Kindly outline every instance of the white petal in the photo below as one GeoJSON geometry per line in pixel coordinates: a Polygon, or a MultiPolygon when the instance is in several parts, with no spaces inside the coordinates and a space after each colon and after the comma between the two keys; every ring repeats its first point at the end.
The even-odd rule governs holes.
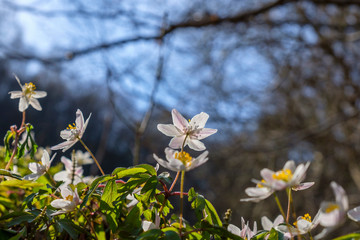
{"type": "Polygon", "coordinates": [[[240,236],[241,232],[240,228],[239,228],[236,226],[232,224],[229,224],[227,228],[227,230],[231,233],[235,235],[240,236]]]}
{"type": "Polygon", "coordinates": [[[206,149],[205,145],[201,142],[199,140],[191,139],[187,139],[187,143],[189,147],[190,148],[196,151],[202,151],[206,149]]]}
{"type": "Polygon", "coordinates": [[[142,220],[142,227],[145,232],[152,229],[158,229],[158,227],[153,223],[149,221],[144,220],[143,222],[142,220]]]}
{"type": "Polygon", "coordinates": [[[29,104],[35,109],[39,111],[43,110],[42,109],[42,108],[38,100],[34,98],[30,98],[29,104]]]}
{"type": "Polygon", "coordinates": [[[284,223],[284,217],[282,215],[278,215],[275,219],[273,224],[274,226],[278,226],[279,224],[284,223]]]}
{"type": "Polygon", "coordinates": [[[270,231],[273,227],[273,224],[270,219],[265,216],[264,215],[261,219],[261,223],[264,230],[270,231]]]}
{"type": "Polygon", "coordinates": [[[306,183],[301,183],[293,187],[292,186],[292,190],[297,191],[304,190],[309,188],[315,184],[315,182],[304,182],[306,183]]]}
{"type": "Polygon", "coordinates": [[[183,136],[179,136],[172,138],[169,144],[170,147],[174,149],[179,149],[181,148],[185,138],[185,135],[181,135],[183,136]]]}
{"type": "Polygon", "coordinates": [[[182,169],[181,166],[176,164],[177,163],[172,162],[172,164],[171,164],[168,162],[158,157],[154,154],[153,155],[154,159],[162,166],[163,166],[163,167],[176,172],[183,170],[185,170],[185,168],[183,164],[180,164],[184,167],[182,169]]]}
{"type": "Polygon", "coordinates": [[[43,174],[45,169],[44,166],[41,165],[41,164],[33,162],[31,162],[30,164],[29,162],[28,168],[34,173],[39,175],[43,174]]]}
{"type": "Polygon", "coordinates": [[[71,201],[70,201],[63,199],[57,199],[51,202],[51,206],[55,208],[65,208],[69,206],[70,204],[71,206],[71,201]]]}
{"type": "Polygon", "coordinates": [[[187,168],[187,172],[188,171],[197,167],[203,164],[208,161],[207,154],[208,156],[208,151],[203,152],[200,156],[199,156],[195,159],[193,160],[190,166],[190,167],[187,168]]]}
{"type": "Polygon", "coordinates": [[[193,138],[200,140],[201,140],[217,132],[217,129],[205,128],[202,128],[198,129],[192,132],[190,136],[193,138]]]}
{"type": "Polygon", "coordinates": [[[347,212],[347,216],[352,220],[356,222],[359,222],[360,220],[360,206],[357,207],[352,209],[347,212]]]}
{"type": "Polygon", "coordinates": [[[157,127],[157,129],[165,135],[168,136],[173,137],[184,134],[178,130],[174,125],[170,124],[158,124],[157,127]]]}
{"type": "Polygon", "coordinates": [[[43,91],[34,91],[32,95],[32,97],[37,98],[42,98],[47,96],[47,92],[43,91]]]}
{"type": "Polygon", "coordinates": [[[28,108],[29,104],[26,99],[25,97],[21,97],[19,103],[19,111],[22,112],[26,110],[28,108]]]}
{"type": "Polygon", "coordinates": [[[11,94],[10,98],[13,99],[19,98],[23,96],[23,95],[22,91],[10,91],[9,94],[11,94]]]}
{"type": "Polygon", "coordinates": [[[348,210],[349,206],[348,202],[348,198],[346,194],[344,189],[339,185],[335,182],[333,182],[335,181],[331,182],[331,186],[334,192],[336,200],[337,203],[340,204],[342,208],[346,211],[348,210]]]}
{"type": "Polygon", "coordinates": [[[312,224],[312,223],[304,219],[301,218],[297,220],[297,225],[300,231],[303,232],[309,232],[311,230],[312,224]]]}
{"type": "Polygon", "coordinates": [[[83,115],[80,109],[77,109],[76,114],[76,119],[75,121],[76,129],[79,130],[83,129],[84,124],[84,120],[83,115]]]}
{"type": "Polygon", "coordinates": [[[90,117],[88,117],[83,126],[83,127],[80,132],[79,136],[81,139],[87,127],[89,120],[91,116],[91,112],[89,116],[90,117]]]}
{"type": "Polygon", "coordinates": [[[19,77],[18,79],[17,75],[14,74],[14,76],[18,83],[21,88],[22,90],[23,88],[23,87],[21,83],[19,77]]]}
{"type": "Polygon", "coordinates": [[[71,139],[73,135],[72,131],[67,129],[63,130],[60,132],[61,139],[62,138],[65,140],[71,139]]]}
{"type": "Polygon", "coordinates": [[[27,180],[34,181],[38,179],[38,178],[41,176],[35,173],[32,173],[34,174],[30,174],[23,177],[25,178],[22,179],[27,180]]]}
{"type": "Polygon", "coordinates": [[[194,116],[191,120],[189,124],[193,127],[204,128],[205,125],[209,117],[210,116],[206,113],[202,112],[201,113],[194,116]]]}
{"type": "Polygon", "coordinates": [[[284,169],[288,169],[292,171],[292,173],[294,173],[296,166],[294,161],[292,160],[290,160],[286,162],[283,168],[284,169]]]}
{"type": "Polygon", "coordinates": [[[63,156],[61,157],[61,161],[64,165],[66,170],[71,172],[72,171],[73,163],[71,160],[63,156]]]}
{"type": "Polygon", "coordinates": [[[44,149],[43,154],[41,160],[44,167],[47,168],[50,166],[50,158],[49,153],[45,150],[44,149]]]}
{"type": "Polygon", "coordinates": [[[69,173],[66,171],[61,171],[57,173],[54,176],[54,180],[57,181],[64,181],[69,180],[69,173]]]}
{"type": "Polygon", "coordinates": [[[173,123],[178,129],[182,131],[188,127],[189,125],[188,121],[175,109],[173,109],[172,112],[172,117],[173,123]]]}

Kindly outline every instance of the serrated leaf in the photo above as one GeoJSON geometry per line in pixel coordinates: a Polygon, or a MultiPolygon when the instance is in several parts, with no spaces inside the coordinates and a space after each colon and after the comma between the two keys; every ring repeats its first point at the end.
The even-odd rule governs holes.
{"type": "Polygon", "coordinates": [[[32,222],[36,217],[35,215],[29,214],[25,214],[27,215],[17,216],[19,217],[15,217],[6,225],[9,227],[20,224],[24,222],[32,222]]]}
{"type": "Polygon", "coordinates": [[[156,240],[160,238],[162,234],[162,231],[159,229],[154,229],[144,232],[137,237],[136,240],[156,240]]]}
{"type": "Polygon", "coordinates": [[[5,181],[4,181],[0,183],[1,186],[13,187],[27,189],[25,188],[29,188],[42,187],[46,185],[44,184],[27,180],[24,180],[13,179],[5,181]]]}
{"type": "Polygon", "coordinates": [[[162,239],[169,240],[181,240],[181,239],[178,234],[177,232],[170,230],[171,231],[166,231],[165,233],[165,237],[162,239]]]}
{"type": "Polygon", "coordinates": [[[101,182],[107,181],[109,178],[112,179],[114,178],[107,175],[96,178],[93,182],[92,182],[89,188],[89,190],[85,197],[84,197],[83,201],[80,206],[80,209],[84,207],[86,204],[89,198],[93,193],[101,182]]]}
{"type": "Polygon", "coordinates": [[[140,173],[144,173],[148,171],[144,168],[133,167],[131,168],[125,169],[117,172],[116,175],[115,175],[117,179],[124,178],[122,177],[127,177],[140,173]]]}
{"type": "Polygon", "coordinates": [[[221,227],[222,225],[222,223],[215,209],[211,203],[207,200],[205,198],[205,210],[207,214],[208,214],[211,219],[212,224],[216,225],[221,227]]]}
{"type": "Polygon", "coordinates": [[[17,240],[21,239],[26,235],[27,231],[26,232],[26,227],[23,227],[19,232],[19,233],[14,236],[8,239],[11,240],[17,240]]]}
{"type": "Polygon", "coordinates": [[[21,176],[17,174],[13,173],[10,171],[4,169],[0,169],[0,175],[5,176],[11,177],[19,180],[22,180],[21,176]]]}

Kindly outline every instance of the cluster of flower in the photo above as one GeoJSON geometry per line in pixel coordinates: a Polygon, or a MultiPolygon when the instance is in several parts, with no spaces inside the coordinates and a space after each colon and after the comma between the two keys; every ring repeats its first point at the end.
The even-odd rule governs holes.
{"type": "MultiPolygon", "coordinates": [[[[251,230],[248,222],[241,218],[241,228],[229,223],[224,224],[227,232],[244,239],[250,239],[257,236],[263,236],[255,239],[270,239],[270,232],[274,230],[282,235],[284,239],[293,239],[296,235],[300,240],[305,233],[312,239],[322,239],[345,221],[346,215],[355,222],[360,222],[360,206],[350,210],[347,196],[344,190],[339,184],[332,182],[330,187],[334,190],[335,201],[321,203],[319,210],[313,219],[308,213],[303,216],[293,216],[295,222],[291,225],[289,221],[292,201],[292,191],[298,191],[310,188],[315,182],[303,182],[311,162],[300,163],[297,167],[294,161],[288,161],[281,170],[275,172],[266,168],[260,171],[261,180],[252,180],[257,186],[248,188],[244,191],[250,197],[240,200],[244,202],[258,202],[274,195],[281,214],[272,222],[266,216],[262,217],[261,222],[264,230],[258,231],[255,221],[251,230]],[[286,191],[288,198],[287,212],[284,211],[277,196],[277,191],[286,191]],[[311,231],[320,224],[324,229],[313,238],[311,231]]],[[[178,232],[180,237],[184,237],[181,230],[185,229],[182,214],[183,210],[184,180],[185,173],[203,164],[208,161],[208,152],[201,140],[217,132],[217,129],[205,128],[209,115],[203,112],[196,115],[188,121],[175,109],[171,111],[173,124],[157,124],[158,130],[167,136],[172,137],[169,146],[165,148],[165,160],[154,154],[153,156],[159,165],[177,173],[176,177],[168,190],[164,182],[158,180],[163,186],[164,201],[161,205],[151,204],[149,208],[155,213],[152,221],[143,219],[141,225],[144,232],[161,228],[161,218],[165,218],[163,211],[169,196],[180,195],[180,212],[178,232]],[[198,156],[193,158],[189,153],[183,150],[186,146],[195,151],[204,151],[198,156]],[[180,194],[172,191],[181,173],[180,194]]],[[[90,184],[91,179],[84,177],[82,165],[96,163],[103,176],[106,177],[97,160],[85,144],[82,139],[91,115],[85,121],[82,112],[78,109],[76,113],[75,124],[69,124],[67,128],[60,132],[60,137],[66,141],[52,147],[51,150],[61,150],[65,152],[79,141],[88,152],[74,151],[70,160],[62,155],[61,162],[65,165],[65,170],[58,172],[52,177],[49,173],[50,166],[56,154],[51,157],[48,151],[44,150],[40,161],[28,163],[28,168],[32,174],[25,175],[22,180],[35,181],[45,174],[53,181],[57,189],[54,193],[59,192],[62,198],[50,195],[57,199],[51,201],[51,207],[61,210],[51,213],[51,217],[74,211],[82,201],[75,186],[80,183],[90,184]]],[[[43,91],[35,91],[36,87],[33,83],[20,84],[20,80],[16,77],[22,91],[10,91],[11,99],[20,98],[18,111],[23,112],[23,123],[19,130],[13,130],[19,137],[24,130],[22,130],[25,120],[25,110],[31,105],[37,110],[42,111],[40,103],[37,99],[48,95],[43,91]]],[[[139,203],[139,197],[143,192],[143,185],[132,190],[126,197],[127,203],[126,207],[130,210],[139,203]]],[[[114,172],[109,178],[114,184],[117,176],[114,172]]],[[[7,170],[14,156],[12,156],[5,170],[7,170]]],[[[158,166],[154,170],[155,175],[158,170],[158,166]]],[[[207,214],[204,209],[205,220],[207,214]]],[[[196,232],[194,229],[189,232],[196,232]]],[[[124,184],[123,180],[118,180],[124,184]]]]}

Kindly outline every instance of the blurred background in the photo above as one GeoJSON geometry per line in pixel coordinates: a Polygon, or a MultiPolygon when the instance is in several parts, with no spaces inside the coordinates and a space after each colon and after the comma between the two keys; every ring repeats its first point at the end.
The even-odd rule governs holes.
{"type": "MultiPolygon", "coordinates": [[[[218,129],[218,133],[204,140],[210,154],[210,160],[204,165],[186,174],[186,187],[192,186],[212,202],[222,217],[229,207],[233,212],[233,223],[239,226],[241,216],[248,220],[260,222],[260,217],[265,215],[274,219],[278,213],[274,200],[270,198],[257,204],[240,202],[239,198],[246,198],[245,187],[254,186],[250,179],[260,179],[260,170],[265,167],[275,170],[280,170],[289,158],[298,162],[311,161],[306,180],[317,182],[311,189],[293,194],[298,215],[308,213],[314,217],[322,200],[334,200],[329,182],[335,181],[344,187],[349,197],[351,208],[360,205],[360,127],[359,123],[360,97],[360,0],[278,0],[170,1],[112,0],[96,1],[74,0],[30,0],[26,1],[0,0],[0,130],[2,137],[12,124],[20,125],[22,115],[17,111],[18,100],[11,100],[7,92],[20,89],[12,74],[17,74],[22,82],[34,82],[39,90],[48,91],[48,97],[39,100],[44,110],[39,112],[30,107],[27,113],[27,122],[34,124],[36,142],[42,146],[52,146],[60,142],[59,132],[75,120],[76,109],[81,109],[86,117],[92,115],[84,140],[96,154],[106,172],[110,173],[116,167],[126,167],[140,163],[155,165],[152,153],[164,157],[163,151],[170,140],[156,129],[157,123],[171,123],[171,109],[175,108],[187,118],[203,111],[210,115],[207,127],[218,129]]],[[[357,229],[356,224],[347,219],[346,225],[334,232],[334,236],[357,229]]],[[[87,169],[88,174],[99,174],[96,169],[87,169]]],[[[74,148],[82,149],[79,144],[74,148]]],[[[64,154],[70,157],[70,151],[64,154]]]]}

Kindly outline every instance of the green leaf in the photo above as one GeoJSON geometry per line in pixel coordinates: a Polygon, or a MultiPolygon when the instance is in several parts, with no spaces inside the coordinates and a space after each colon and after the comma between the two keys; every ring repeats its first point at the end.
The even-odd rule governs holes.
{"type": "Polygon", "coordinates": [[[29,195],[24,199],[23,203],[27,205],[26,206],[30,209],[32,208],[32,202],[34,198],[37,194],[38,193],[33,193],[29,195]]]}
{"type": "Polygon", "coordinates": [[[203,230],[203,232],[207,232],[213,235],[216,235],[220,237],[226,237],[231,239],[232,240],[242,240],[244,239],[240,237],[231,233],[224,228],[222,227],[212,225],[208,222],[206,221],[202,221],[201,223],[201,227],[203,230]]]}
{"type": "Polygon", "coordinates": [[[154,229],[144,232],[137,237],[136,240],[157,240],[161,237],[162,233],[163,232],[159,229],[154,229]]]}
{"type": "Polygon", "coordinates": [[[70,238],[76,239],[78,238],[78,234],[81,233],[77,228],[75,224],[71,221],[67,219],[61,219],[57,221],[59,222],[58,223],[61,227],[63,229],[72,237],[70,238]]]}
{"type": "Polygon", "coordinates": [[[178,234],[177,232],[173,231],[169,230],[171,231],[166,231],[165,233],[165,237],[162,239],[169,240],[181,240],[181,239],[178,234]]]}
{"type": "Polygon", "coordinates": [[[360,239],[360,233],[350,233],[352,234],[348,234],[334,239],[335,240],[356,240],[360,239]]]}
{"type": "Polygon", "coordinates": [[[112,179],[114,178],[107,175],[96,178],[93,182],[92,182],[89,188],[89,190],[85,197],[84,197],[83,201],[80,206],[80,209],[84,207],[86,204],[89,198],[97,188],[99,184],[108,180],[108,179],[112,179]]]}
{"type": "Polygon", "coordinates": [[[144,202],[148,202],[148,200],[154,196],[156,191],[156,186],[157,188],[158,181],[156,176],[151,176],[147,181],[141,191],[142,195],[142,201],[144,202]]]}
{"type": "Polygon", "coordinates": [[[211,203],[207,200],[205,198],[205,210],[208,215],[211,219],[211,223],[213,224],[221,227],[222,225],[222,223],[215,209],[211,203]]]}
{"type": "Polygon", "coordinates": [[[117,187],[116,183],[114,179],[108,181],[106,185],[103,193],[101,199],[103,201],[110,207],[114,207],[113,204],[113,203],[116,199],[118,195],[117,192],[117,187]]]}
{"type": "Polygon", "coordinates": [[[3,186],[13,187],[27,189],[25,188],[30,188],[41,187],[45,186],[44,184],[27,180],[10,179],[12,180],[3,181],[0,185],[3,186]]]}
{"type": "Polygon", "coordinates": [[[32,222],[36,217],[35,215],[29,214],[25,214],[27,215],[23,215],[18,217],[13,218],[7,225],[9,227],[20,224],[24,222],[32,222]]]}
{"type": "Polygon", "coordinates": [[[7,133],[4,138],[5,154],[5,162],[8,162],[12,154],[10,144],[11,146],[10,140],[15,138],[15,133],[9,130],[8,132],[7,130],[7,133]]]}
{"type": "Polygon", "coordinates": [[[156,176],[157,174],[157,173],[154,167],[150,165],[146,164],[141,164],[134,167],[142,168],[146,169],[148,173],[152,175],[152,176],[156,176]]]}
{"type": "Polygon", "coordinates": [[[161,180],[166,183],[171,184],[172,184],[172,179],[169,173],[167,172],[162,172],[158,177],[159,180],[161,180]]]}
{"type": "Polygon", "coordinates": [[[4,169],[0,169],[0,175],[5,176],[11,177],[19,180],[22,180],[22,177],[21,176],[16,174],[4,169]]]}
{"type": "Polygon", "coordinates": [[[131,168],[126,169],[119,171],[118,170],[117,172],[115,168],[116,173],[116,175],[115,175],[117,179],[119,179],[125,177],[131,176],[139,173],[144,173],[148,171],[144,168],[133,167],[131,168]]]}

